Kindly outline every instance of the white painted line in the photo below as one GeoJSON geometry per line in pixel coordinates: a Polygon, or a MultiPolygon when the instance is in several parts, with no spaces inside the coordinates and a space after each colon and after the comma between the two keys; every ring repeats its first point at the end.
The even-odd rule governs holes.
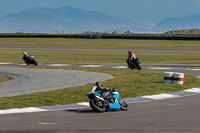
{"type": "Polygon", "coordinates": [[[119,68],[124,69],[128,67],[124,66],[112,66],[112,68],[118,68],[121,69],[119,68]]]}
{"type": "Polygon", "coordinates": [[[54,67],[58,66],[56,67],[63,66],[61,67],[66,66],[71,66],[73,65],[61,64],[43,64],[46,66],[56,66],[54,67]]]}
{"type": "Polygon", "coordinates": [[[191,88],[193,89],[184,90],[184,92],[189,92],[200,93],[200,88],[191,88]]]}
{"type": "Polygon", "coordinates": [[[18,64],[16,65],[22,66],[26,66],[28,64],[18,64]]]}
{"type": "Polygon", "coordinates": [[[76,103],[79,105],[88,106],[89,107],[90,106],[88,102],[83,102],[81,103],[76,103]]]}
{"type": "Polygon", "coordinates": [[[17,108],[5,110],[0,110],[0,114],[9,114],[18,113],[22,113],[35,112],[39,112],[46,111],[48,110],[33,107],[31,107],[27,108],[17,109],[17,108]]]}
{"type": "Polygon", "coordinates": [[[150,69],[157,70],[168,69],[169,70],[174,68],[148,68],[150,69]]]}
{"type": "Polygon", "coordinates": [[[73,65],[79,67],[84,67],[95,68],[104,67],[101,65],[73,65]]]}
{"type": "Polygon", "coordinates": [[[181,97],[177,95],[167,94],[163,94],[165,93],[157,95],[147,96],[143,96],[143,98],[146,98],[156,100],[167,99],[181,97]]]}
{"type": "Polygon", "coordinates": [[[41,122],[37,122],[37,124],[46,125],[58,125],[55,123],[51,123],[41,122]]]}
{"type": "Polygon", "coordinates": [[[5,65],[12,64],[14,63],[0,63],[0,65],[5,65]]]}

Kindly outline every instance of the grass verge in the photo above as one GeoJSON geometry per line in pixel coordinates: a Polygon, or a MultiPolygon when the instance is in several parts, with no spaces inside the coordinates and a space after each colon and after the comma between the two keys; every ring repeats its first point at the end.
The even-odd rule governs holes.
{"type": "MultiPolygon", "coordinates": [[[[163,84],[163,73],[158,72],[138,71],[137,70],[133,71],[121,69],[112,69],[90,68],[54,68],[55,69],[78,70],[95,72],[106,73],[114,76],[114,79],[107,80],[102,82],[105,87],[112,87],[116,88],[119,93],[121,98],[128,97],[134,97],[148,95],[164,93],[169,92],[174,92],[182,90],[200,86],[200,79],[194,76],[189,75],[185,75],[184,81],[184,85],[172,84],[163,84]]],[[[31,94],[0,98],[0,109],[21,108],[28,107],[47,106],[61,104],[65,104],[82,102],[86,102],[89,100],[86,95],[87,92],[89,92],[93,84],[91,83],[86,85],[67,88],[50,91],[44,92],[33,93],[31,94]]],[[[42,67],[40,68],[51,69],[53,68],[42,67]]]]}
{"type": "Polygon", "coordinates": [[[105,47],[124,48],[170,48],[195,49],[200,49],[199,44],[200,46],[200,41],[196,41],[176,40],[145,40],[125,39],[80,39],[60,38],[14,38],[0,38],[0,46],[35,46],[54,47],[105,47]]]}
{"type": "MultiPolygon", "coordinates": [[[[169,84],[163,84],[163,73],[142,71],[134,71],[118,69],[83,68],[59,68],[53,67],[44,69],[61,69],[91,71],[111,74],[116,78],[102,82],[105,87],[115,87],[119,92],[121,98],[128,97],[133,97],[179,91],[182,90],[200,86],[200,79],[194,76],[189,75],[185,75],[185,82],[183,85],[169,84]]],[[[177,48],[200,49],[200,41],[188,41],[154,40],[139,40],[117,39],[74,39],[52,38],[49,39],[45,38],[0,38],[0,46],[30,46],[73,47],[103,47],[126,48],[177,48]]],[[[5,62],[24,63],[22,59],[22,54],[25,50],[32,55],[34,55],[39,64],[79,64],[123,63],[126,63],[127,51],[80,50],[59,50],[25,49],[0,49],[0,62],[5,62]]],[[[93,83],[85,85],[45,92],[40,92],[31,94],[9,97],[0,98],[0,109],[20,108],[33,106],[35,107],[40,106],[75,103],[89,101],[85,94],[89,91],[93,83]]],[[[154,52],[146,51],[135,51],[135,53],[143,63],[187,64],[200,64],[200,59],[199,61],[200,53],[198,52],[174,52],[152,51],[154,52]]],[[[44,68],[43,66],[38,68],[44,68]]]]}
{"type": "MultiPolygon", "coordinates": [[[[25,50],[26,51],[32,55],[34,55],[36,60],[41,64],[92,64],[111,63],[126,63],[127,53],[127,51],[109,50],[59,50],[53,49],[55,50],[39,49],[28,49],[30,50],[24,49],[0,49],[0,62],[8,62],[21,63],[25,63],[22,59],[22,54],[25,50]]],[[[141,63],[148,63],[155,64],[153,63],[162,64],[200,64],[200,52],[178,52],[156,51],[135,51],[136,56],[143,62],[141,63]]]]}
{"type": "Polygon", "coordinates": [[[7,81],[13,80],[9,77],[8,77],[0,75],[0,84],[2,83],[9,82],[7,81]]]}

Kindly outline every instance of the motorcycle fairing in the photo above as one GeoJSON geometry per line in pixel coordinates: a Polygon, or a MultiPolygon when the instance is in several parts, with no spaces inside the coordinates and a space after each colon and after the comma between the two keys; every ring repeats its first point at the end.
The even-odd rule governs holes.
{"type": "Polygon", "coordinates": [[[93,94],[99,96],[101,96],[99,93],[95,92],[89,92],[85,94],[89,97],[92,93],[93,94]]]}
{"type": "Polygon", "coordinates": [[[120,109],[120,106],[118,98],[119,100],[119,94],[116,90],[115,92],[111,92],[111,94],[115,94],[113,96],[115,100],[115,102],[113,103],[109,103],[109,108],[105,109],[108,110],[113,110],[120,109]]]}

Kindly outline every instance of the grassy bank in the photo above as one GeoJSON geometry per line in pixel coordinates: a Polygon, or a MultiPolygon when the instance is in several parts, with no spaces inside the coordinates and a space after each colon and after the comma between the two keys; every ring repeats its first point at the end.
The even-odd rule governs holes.
{"type": "Polygon", "coordinates": [[[9,82],[7,81],[13,80],[9,77],[8,77],[0,75],[0,84],[2,83],[9,82]]]}
{"type": "MultiPolygon", "coordinates": [[[[102,82],[105,87],[115,87],[119,92],[121,97],[133,97],[163,93],[169,92],[173,92],[200,86],[200,79],[194,76],[189,75],[185,75],[184,83],[183,85],[167,84],[163,84],[163,73],[142,71],[134,71],[123,69],[112,69],[90,68],[59,68],[54,67],[45,69],[61,69],[76,70],[91,71],[111,74],[116,78],[102,82]]],[[[90,64],[113,63],[125,63],[127,56],[127,51],[91,50],[58,50],[36,49],[0,49],[0,62],[23,63],[22,54],[25,50],[32,55],[34,55],[39,64],[90,64]]],[[[0,46],[29,46],[74,47],[106,47],[146,48],[177,48],[200,49],[200,41],[176,41],[154,40],[127,40],[105,39],[71,39],[51,38],[47,39],[43,38],[0,38],[0,46]]],[[[93,84],[92,83],[86,85],[68,88],[65,88],[53,91],[35,93],[19,96],[0,98],[0,109],[16,108],[20,108],[34,106],[40,106],[62,104],[74,103],[88,101],[88,99],[85,94],[88,92],[93,84]]],[[[199,61],[200,53],[198,52],[174,52],[152,51],[154,52],[146,51],[134,51],[143,63],[176,64],[200,64],[200,59],[199,61]]],[[[31,68],[44,68],[42,67],[28,67],[31,68]]]]}
{"type": "MultiPolygon", "coordinates": [[[[183,85],[173,84],[163,84],[163,73],[158,72],[138,71],[134,71],[118,69],[107,69],[85,68],[63,68],[62,69],[75,70],[79,70],[90,71],[94,72],[107,73],[112,75],[116,78],[102,82],[105,87],[112,87],[116,88],[119,93],[121,98],[128,97],[134,97],[147,95],[158,94],[162,93],[178,91],[194,87],[200,86],[200,79],[194,76],[189,75],[185,75],[185,81],[183,85]]],[[[93,84],[91,83],[86,85],[67,88],[44,92],[40,92],[31,94],[10,97],[0,98],[0,109],[19,108],[35,106],[43,106],[50,105],[65,104],[83,102],[87,102],[88,100],[86,93],[89,92],[93,84]]],[[[61,68],[55,68],[60,70],[61,68]]],[[[46,68],[49,69],[51,68],[46,68]]]]}
{"type": "Polygon", "coordinates": [[[167,40],[141,40],[121,39],[75,39],[55,38],[9,38],[0,38],[0,46],[40,46],[49,47],[47,46],[54,47],[106,47],[125,48],[173,48],[192,49],[200,49],[200,41],[195,41],[167,40]]]}
{"type": "MultiPolygon", "coordinates": [[[[55,50],[35,49],[0,49],[0,62],[6,62],[23,63],[22,56],[22,52],[26,51],[32,55],[34,55],[37,61],[41,64],[91,64],[112,63],[126,63],[127,53],[127,51],[101,50],[55,50]]],[[[135,53],[140,60],[144,63],[149,63],[168,64],[200,64],[200,52],[178,52],[156,51],[135,51],[135,53]]]]}

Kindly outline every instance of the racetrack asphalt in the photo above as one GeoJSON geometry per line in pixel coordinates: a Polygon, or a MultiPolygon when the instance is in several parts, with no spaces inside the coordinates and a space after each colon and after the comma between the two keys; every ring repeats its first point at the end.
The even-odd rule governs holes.
{"type": "Polygon", "coordinates": [[[95,82],[97,81],[101,81],[106,80],[112,78],[112,76],[104,74],[92,72],[79,71],[67,70],[63,70],[43,69],[35,69],[15,68],[0,68],[0,75],[2,75],[7,76],[12,78],[12,80],[8,82],[0,84],[0,97],[10,96],[17,95],[32,93],[37,92],[46,91],[64,88],[82,85],[95,82]]]}
{"type": "MultiPolygon", "coordinates": [[[[71,105],[71,108],[64,108],[60,110],[27,113],[13,114],[1,115],[0,124],[0,129],[6,132],[12,131],[37,132],[74,132],[72,133],[81,132],[88,132],[95,133],[93,132],[110,133],[130,133],[134,132],[139,133],[187,133],[189,132],[196,133],[200,132],[200,124],[199,105],[200,99],[198,93],[192,93],[192,91],[187,91],[192,95],[170,99],[161,99],[154,97],[146,97],[144,98],[149,99],[148,102],[142,101],[129,104],[129,111],[111,111],[103,113],[96,113],[84,103],[80,106],[74,108],[74,105],[71,105]]],[[[182,72],[190,74],[200,75],[199,69],[185,69],[163,68],[143,68],[143,70],[152,71],[169,71],[182,72]]],[[[125,69],[125,66],[117,66],[118,69],[125,69]]],[[[200,90],[200,87],[195,89],[200,90]]],[[[48,108],[42,107],[46,110],[48,108]]],[[[58,66],[64,66],[59,64],[58,66]]],[[[91,67],[95,67],[93,64],[91,67]]],[[[89,67],[88,65],[84,67],[89,67]]]]}
{"type": "MultiPolygon", "coordinates": [[[[0,124],[0,130],[7,132],[13,131],[22,132],[49,132],[47,133],[61,132],[61,133],[65,132],[80,133],[87,132],[95,133],[93,132],[110,133],[165,133],[200,133],[200,120],[199,110],[200,94],[190,91],[188,92],[192,95],[170,99],[161,99],[154,97],[147,101],[149,102],[137,102],[129,104],[129,111],[113,111],[102,113],[95,113],[84,103],[76,108],[63,108],[62,110],[52,111],[46,111],[47,107],[44,106],[45,112],[38,112],[17,114],[13,114],[1,115],[0,124]]],[[[143,70],[148,71],[156,71],[163,72],[168,71],[181,72],[197,76],[200,76],[199,69],[191,69],[157,68],[143,68],[143,70]]],[[[199,49],[195,50],[183,50],[186,52],[199,52],[199,49]]],[[[126,66],[117,66],[114,68],[122,69],[126,69],[126,66]]],[[[84,67],[97,67],[94,65],[88,65],[84,67]]],[[[162,49],[155,49],[155,51],[159,51],[162,49]]],[[[175,51],[183,51],[182,50],[175,49],[175,51]]],[[[109,66],[105,66],[105,68],[112,68],[109,66]]],[[[61,64],[59,66],[68,67],[61,64]]],[[[169,51],[172,49],[167,49],[165,50],[169,51]]],[[[126,50],[130,50],[132,49],[123,49],[126,50]]],[[[137,49],[140,50],[146,50],[144,49],[137,49]]],[[[8,65],[4,64],[3,67],[8,65]]],[[[112,50],[111,48],[106,50],[112,50]]],[[[197,87],[196,90],[200,90],[197,87]]],[[[76,105],[70,105],[73,107],[76,105]]]]}

